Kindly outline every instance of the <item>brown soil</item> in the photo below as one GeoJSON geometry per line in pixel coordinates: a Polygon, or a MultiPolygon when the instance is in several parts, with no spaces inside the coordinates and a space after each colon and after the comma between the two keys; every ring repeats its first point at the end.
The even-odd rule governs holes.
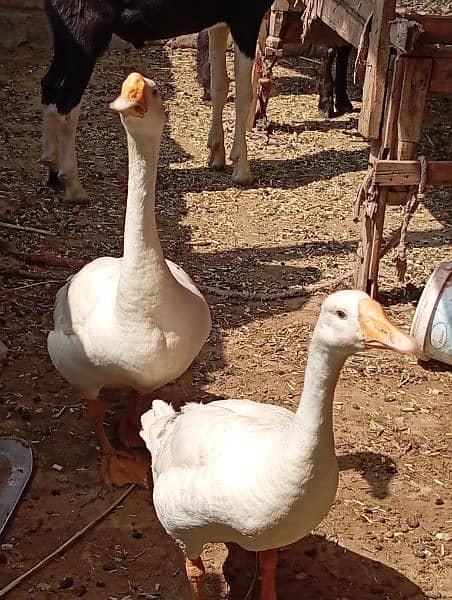
{"type": "MultiPolygon", "coordinates": [[[[352,266],[359,233],[351,218],[351,204],[366,167],[368,145],[357,135],[357,113],[326,122],[316,115],[315,65],[297,58],[283,61],[276,71],[280,91],[270,102],[273,136],[250,136],[249,151],[257,183],[244,191],[230,185],[230,171],[212,174],[205,166],[209,110],[195,81],[193,52],[154,48],[143,52],[115,52],[100,61],[83,103],[87,115],[79,130],[78,145],[81,172],[92,200],[87,207],[68,206],[44,185],[44,173],[38,162],[40,136],[39,83],[50,57],[23,47],[0,57],[0,95],[2,110],[0,173],[0,220],[49,230],[53,236],[1,228],[2,237],[23,252],[54,252],[61,256],[88,261],[100,255],[120,255],[126,183],[125,139],[117,116],[106,109],[128,71],[140,69],[157,80],[167,101],[170,118],[163,145],[159,172],[158,217],[165,254],[183,266],[200,283],[234,289],[273,291],[337,276],[352,266]]],[[[374,353],[350,358],[341,377],[334,404],[336,438],[341,477],[337,499],[329,515],[310,538],[280,552],[278,587],[281,600],[415,600],[452,597],[450,569],[450,404],[451,372],[439,364],[424,368],[410,358],[374,353]]],[[[1,542],[0,585],[5,585],[40,560],[111,504],[112,496],[100,483],[96,442],[80,397],[55,373],[45,350],[55,292],[72,269],[25,264],[5,247],[0,322],[2,339],[9,348],[9,362],[1,372],[1,435],[25,437],[34,446],[35,473],[1,542]]],[[[322,297],[272,302],[232,302],[209,295],[214,325],[210,339],[190,370],[179,381],[159,392],[159,396],[179,402],[224,397],[245,397],[295,408],[302,384],[307,345],[322,297]]],[[[136,489],[111,515],[68,550],[8,594],[11,600],[84,597],[91,599],[188,598],[181,554],[156,521],[149,492],[136,489]],[[74,584],[62,590],[60,581],[71,576],[74,584]]],[[[382,266],[382,298],[394,320],[408,328],[422,287],[437,262],[452,257],[450,189],[431,192],[411,225],[408,285],[402,289],[396,281],[390,256],[382,266]]],[[[444,98],[434,100],[420,150],[439,159],[450,153],[451,107],[444,98]]],[[[226,563],[232,598],[243,600],[254,573],[254,557],[234,550],[226,563]]],[[[227,597],[221,566],[226,553],[220,544],[205,549],[210,598],[227,597]]],[[[396,227],[401,212],[389,209],[388,227],[396,227]]],[[[117,414],[113,406],[108,418],[113,437],[117,414]]],[[[226,118],[233,117],[233,103],[227,103],[226,118]]],[[[359,90],[353,90],[354,105],[359,109],[359,90]]],[[[227,142],[230,148],[232,123],[228,120],[227,142]]]]}

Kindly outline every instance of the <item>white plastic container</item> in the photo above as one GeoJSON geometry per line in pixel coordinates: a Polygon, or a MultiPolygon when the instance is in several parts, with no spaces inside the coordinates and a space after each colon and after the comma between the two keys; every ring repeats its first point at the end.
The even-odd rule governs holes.
{"type": "Polygon", "coordinates": [[[420,349],[419,356],[422,360],[434,359],[452,366],[452,261],[447,261],[439,265],[429,278],[419,301],[413,320],[411,328],[411,334],[416,341],[420,349]]]}

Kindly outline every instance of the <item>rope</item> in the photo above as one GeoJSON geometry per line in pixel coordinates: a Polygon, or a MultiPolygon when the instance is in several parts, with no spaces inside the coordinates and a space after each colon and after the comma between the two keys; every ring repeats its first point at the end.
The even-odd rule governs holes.
{"type": "Polygon", "coordinates": [[[353,220],[356,224],[358,221],[361,208],[366,200],[371,188],[374,171],[373,166],[370,166],[358,190],[356,198],[353,205],[353,220]]]}
{"type": "Polygon", "coordinates": [[[393,260],[395,263],[400,283],[404,283],[407,264],[407,233],[409,224],[419,204],[424,201],[427,178],[427,161],[424,155],[419,157],[420,167],[420,181],[418,187],[412,186],[407,193],[408,197],[404,207],[402,223],[400,229],[399,243],[393,260]]]}

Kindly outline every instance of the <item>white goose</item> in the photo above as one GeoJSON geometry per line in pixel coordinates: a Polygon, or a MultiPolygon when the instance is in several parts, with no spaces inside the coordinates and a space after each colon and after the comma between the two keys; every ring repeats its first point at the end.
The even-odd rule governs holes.
{"type": "Polygon", "coordinates": [[[98,395],[103,387],[131,387],[139,391],[153,391],[178,377],[187,369],[206,341],[211,329],[210,311],[205,300],[188,275],[178,265],[164,259],[155,220],[155,187],[160,144],[165,121],[165,114],[156,83],[134,72],[123,83],[120,96],[109,106],[119,113],[127,134],[129,161],[128,193],[124,237],[124,253],[122,258],[101,257],[86,265],[57,293],[54,315],[54,329],[48,335],[48,351],[55,367],[68,382],[79,390],[88,402],[88,408],[101,448],[103,477],[108,484],[122,485],[131,481],[145,485],[149,464],[113,448],[104,431],[103,420],[105,409],[98,395]]]}
{"type": "Polygon", "coordinates": [[[181,546],[186,556],[186,570],[195,598],[201,598],[201,579],[205,571],[200,556],[206,542],[235,542],[247,550],[260,551],[261,600],[276,600],[275,574],[276,564],[276,549],[299,540],[315,528],[329,511],[335,496],[338,480],[338,467],[335,455],[332,410],[334,389],[347,356],[366,348],[386,348],[403,353],[415,352],[415,342],[388,320],[379,304],[362,291],[350,290],[337,292],[325,299],[310,345],[302,397],[296,414],[282,407],[245,400],[223,400],[204,405],[190,403],[178,414],[166,403],[155,399],[151,409],[142,416],[142,436],[152,456],[155,510],[164,528],[181,546]]]}

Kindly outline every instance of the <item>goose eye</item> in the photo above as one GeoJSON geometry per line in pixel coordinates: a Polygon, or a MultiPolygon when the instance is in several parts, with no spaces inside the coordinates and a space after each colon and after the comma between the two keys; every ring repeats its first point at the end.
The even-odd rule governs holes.
{"type": "Polygon", "coordinates": [[[158,92],[157,88],[153,88],[152,93],[153,96],[155,96],[159,93],[158,92]]]}
{"type": "Polygon", "coordinates": [[[338,310],[337,309],[336,314],[340,319],[346,319],[347,317],[346,313],[342,310],[338,310]]]}

